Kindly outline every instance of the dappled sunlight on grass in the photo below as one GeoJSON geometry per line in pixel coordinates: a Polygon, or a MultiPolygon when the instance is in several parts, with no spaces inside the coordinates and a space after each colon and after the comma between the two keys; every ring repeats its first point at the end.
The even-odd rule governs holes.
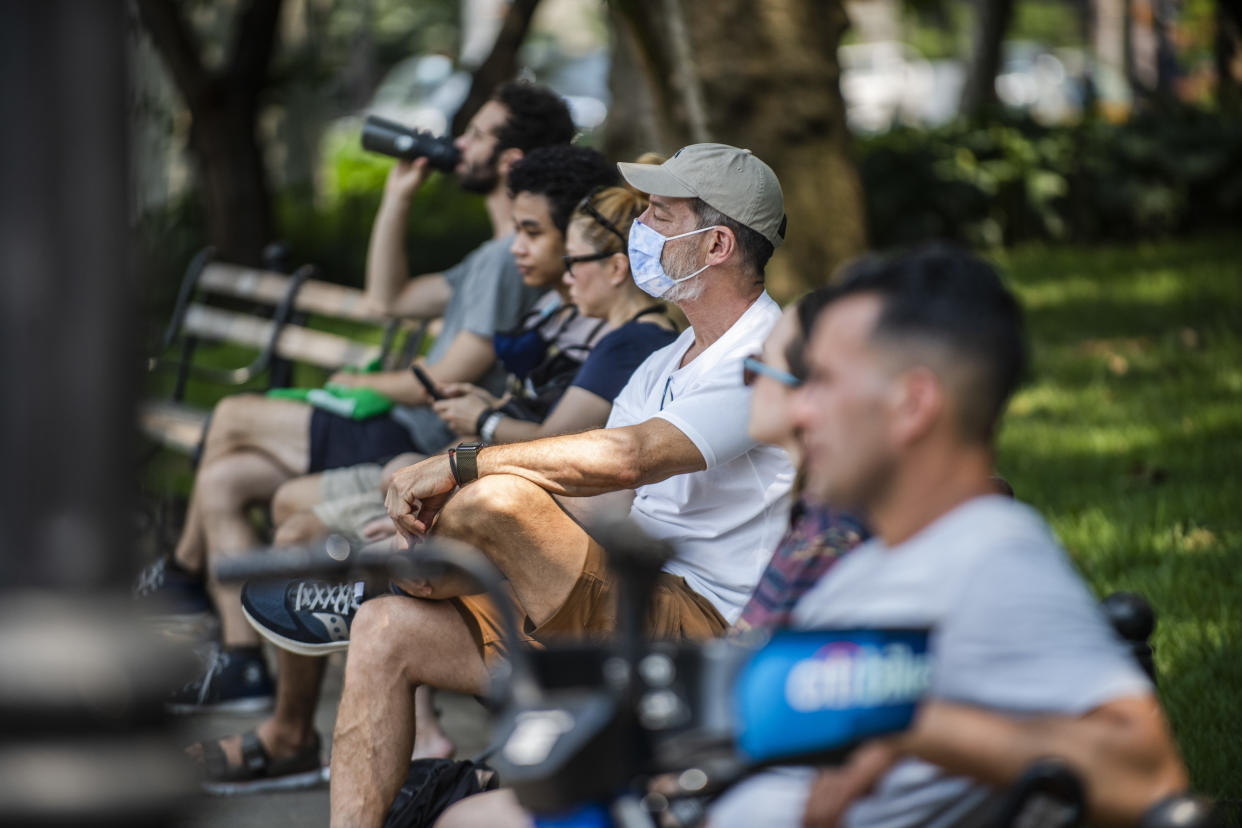
{"type": "Polygon", "coordinates": [[[1163,697],[1198,790],[1237,799],[1242,789],[1236,769],[1242,761],[1242,706],[1237,702],[1242,675],[1242,398],[1242,242],[1222,238],[1099,249],[1035,246],[997,253],[994,257],[1026,306],[1035,368],[1031,382],[1014,398],[1000,437],[998,467],[1020,496],[1043,512],[1099,596],[1125,588],[1145,595],[1157,611],[1158,625],[1154,641],[1163,697]]]}
{"type": "Polygon", "coordinates": [[[1168,270],[1142,271],[1134,282],[1121,286],[1114,282],[1088,275],[1079,276],[1032,286],[1023,290],[1024,300],[1031,311],[1036,312],[1044,308],[1089,300],[1103,299],[1109,301],[1165,306],[1179,302],[1188,296],[1195,295],[1197,286],[1185,284],[1175,272],[1168,270]]]}

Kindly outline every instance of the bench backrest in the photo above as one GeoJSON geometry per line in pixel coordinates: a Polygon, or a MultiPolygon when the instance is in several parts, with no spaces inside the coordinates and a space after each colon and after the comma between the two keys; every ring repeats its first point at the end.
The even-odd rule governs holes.
{"type": "Polygon", "coordinates": [[[139,420],[142,431],[159,444],[192,455],[198,444],[209,413],[181,403],[190,375],[221,385],[240,386],[266,373],[271,385],[281,383],[282,374],[270,371],[277,360],[308,365],[330,371],[348,366],[363,367],[379,359],[390,368],[410,361],[428,329],[428,324],[394,320],[371,312],[361,291],[313,278],[314,270],[306,266],[291,275],[211,260],[211,248],[202,251],[192,262],[182,282],[173,316],[165,332],[159,357],[152,359],[150,367],[170,367],[177,373],[170,400],[148,401],[142,405],[139,420]],[[259,355],[248,365],[229,368],[212,367],[195,358],[199,341],[239,344],[257,350],[259,355]],[[346,321],[352,325],[384,329],[381,345],[302,325],[303,315],[346,321]],[[404,333],[406,345],[398,351],[395,345],[404,333]],[[179,346],[178,356],[166,356],[172,348],[179,346]]]}
{"type": "Polygon", "coordinates": [[[269,369],[274,360],[302,363],[328,370],[349,366],[360,367],[389,356],[400,333],[406,333],[407,347],[399,359],[411,357],[427,327],[389,319],[370,310],[361,291],[313,278],[313,269],[305,266],[291,275],[211,260],[212,251],[208,248],[192,262],[182,284],[173,317],[163,338],[163,352],[180,341],[182,354],[175,360],[162,359],[159,364],[173,363],[178,373],[173,399],[181,399],[188,376],[192,374],[221,384],[242,385],[269,369]],[[259,355],[249,365],[228,369],[211,368],[194,362],[193,353],[199,340],[235,343],[258,349],[259,355]],[[363,342],[338,333],[316,330],[299,323],[299,317],[307,314],[384,328],[383,343],[363,342]],[[262,306],[251,311],[218,305],[221,297],[262,306]]]}

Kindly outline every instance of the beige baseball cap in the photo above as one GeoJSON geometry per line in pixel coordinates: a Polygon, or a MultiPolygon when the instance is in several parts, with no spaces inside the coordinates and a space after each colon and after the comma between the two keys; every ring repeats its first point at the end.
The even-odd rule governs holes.
{"type": "Polygon", "coordinates": [[[759,233],[778,248],[784,240],[786,225],[781,186],[773,170],[749,150],[717,143],[700,143],[684,147],[662,164],[618,163],[619,172],[628,183],[639,191],[653,195],[682,198],[697,197],[726,216],[759,233]]]}

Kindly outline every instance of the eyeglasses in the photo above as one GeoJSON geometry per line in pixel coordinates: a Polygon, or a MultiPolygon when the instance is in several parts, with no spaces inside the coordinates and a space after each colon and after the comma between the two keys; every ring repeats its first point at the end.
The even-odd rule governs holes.
{"type": "Polygon", "coordinates": [[[562,260],[565,271],[572,272],[573,265],[585,262],[599,261],[610,257],[617,254],[613,252],[602,251],[590,254],[586,254],[577,256],[562,256],[562,260]]]}
{"type": "Polygon", "coordinates": [[[597,186],[588,193],[576,206],[575,211],[585,213],[597,223],[618,237],[624,244],[628,243],[627,237],[619,230],[615,224],[604,216],[592,206],[591,201],[604,187],[597,186]]]}
{"type": "Polygon", "coordinates": [[[744,359],[742,381],[745,386],[751,386],[758,375],[766,376],[790,388],[799,388],[803,381],[790,373],[773,367],[763,363],[758,355],[753,355],[744,359]]]}

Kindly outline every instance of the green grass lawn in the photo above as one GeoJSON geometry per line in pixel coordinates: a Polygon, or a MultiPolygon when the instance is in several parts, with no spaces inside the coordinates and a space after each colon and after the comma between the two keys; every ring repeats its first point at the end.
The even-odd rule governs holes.
{"type": "Polygon", "coordinates": [[[1220,797],[1242,799],[1242,504],[1242,241],[1217,239],[1098,248],[1030,246],[993,256],[1025,303],[1034,358],[1034,377],[1012,403],[1000,441],[999,468],[1018,493],[1046,516],[1099,596],[1126,589],[1146,596],[1157,612],[1158,626],[1153,638],[1161,694],[1197,790],[1220,797]]]}

